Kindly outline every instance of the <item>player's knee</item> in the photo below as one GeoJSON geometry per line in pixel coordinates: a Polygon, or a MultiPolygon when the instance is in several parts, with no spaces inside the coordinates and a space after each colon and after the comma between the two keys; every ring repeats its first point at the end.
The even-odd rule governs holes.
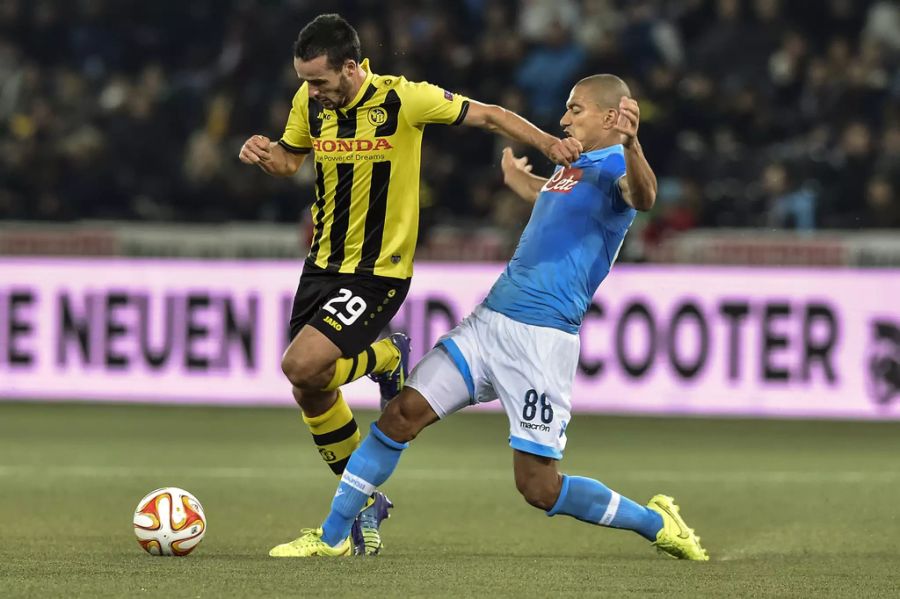
{"type": "Polygon", "coordinates": [[[380,430],[390,438],[399,443],[404,443],[413,440],[424,427],[419,411],[406,394],[402,393],[397,397],[389,402],[377,423],[380,430]]]}
{"type": "Polygon", "coordinates": [[[302,389],[314,389],[316,381],[319,373],[308,360],[304,360],[302,355],[286,352],[282,358],[281,367],[284,374],[293,386],[302,389]]]}
{"type": "Polygon", "coordinates": [[[560,490],[558,481],[548,477],[538,476],[532,476],[530,477],[517,477],[516,482],[517,489],[522,495],[526,502],[535,507],[546,511],[552,508],[555,504],[558,498],[560,490]]]}

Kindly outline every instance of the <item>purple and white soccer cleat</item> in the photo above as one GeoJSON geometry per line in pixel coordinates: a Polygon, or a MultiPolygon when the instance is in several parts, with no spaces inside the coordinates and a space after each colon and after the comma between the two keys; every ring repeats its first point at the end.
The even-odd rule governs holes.
{"type": "Polygon", "coordinates": [[[400,355],[400,360],[397,367],[391,372],[379,374],[369,374],[369,378],[379,384],[381,399],[381,409],[383,411],[389,401],[395,397],[402,389],[405,384],[409,372],[408,368],[411,340],[405,333],[398,332],[391,335],[389,339],[399,351],[400,355]]]}
{"type": "Polygon", "coordinates": [[[358,514],[351,528],[351,539],[354,549],[354,555],[362,555],[373,556],[379,554],[383,546],[379,530],[381,523],[390,516],[389,511],[393,507],[393,503],[381,491],[375,491],[372,502],[358,514]]]}

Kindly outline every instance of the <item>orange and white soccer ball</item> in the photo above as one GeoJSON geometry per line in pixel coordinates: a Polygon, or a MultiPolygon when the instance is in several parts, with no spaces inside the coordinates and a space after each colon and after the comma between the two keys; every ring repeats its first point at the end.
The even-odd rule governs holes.
{"type": "Polygon", "coordinates": [[[178,487],[167,487],[154,490],[141,499],[134,513],[133,524],[138,542],[143,549],[152,555],[175,556],[185,556],[195,549],[202,539],[206,531],[207,525],[203,509],[199,501],[190,493],[178,487]]]}

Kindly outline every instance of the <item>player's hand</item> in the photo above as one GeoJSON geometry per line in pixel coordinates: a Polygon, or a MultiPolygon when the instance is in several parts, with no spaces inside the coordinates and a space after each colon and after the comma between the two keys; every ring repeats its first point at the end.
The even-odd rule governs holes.
{"type": "Polygon", "coordinates": [[[270,139],[262,135],[253,135],[245,141],[239,153],[239,157],[241,161],[247,164],[258,164],[271,160],[270,139]]]}
{"type": "Polygon", "coordinates": [[[583,151],[583,147],[580,141],[572,137],[568,137],[563,139],[557,139],[545,150],[545,155],[556,164],[562,165],[568,167],[579,158],[583,151]]]}
{"type": "Polygon", "coordinates": [[[620,100],[618,111],[619,115],[614,129],[626,136],[624,144],[627,148],[633,143],[636,138],[639,126],[640,112],[639,106],[636,100],[623,96],[620,100]]]}
{"type": "Polygon", "coordinates": [[[528,161],[528,157],[516,157],[510,147],[505,147],[502,153],[501,166],[504,176],[504,182],[508,181],[511,175],[519,170],[530,174],[532,170],[532,166],[528,161]]]}

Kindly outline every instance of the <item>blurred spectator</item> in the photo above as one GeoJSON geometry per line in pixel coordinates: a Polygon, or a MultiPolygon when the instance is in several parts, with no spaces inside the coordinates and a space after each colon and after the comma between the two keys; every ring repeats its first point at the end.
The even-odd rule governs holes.
{"type": "Polygon", "coordinates": [[[895,186],[886,176],[876,175],[870,179],[866,187],[866,195],[864,211],[859,226],[877,228],[900,227],[900,204],[897,199],[895,186]]]}
{"type": "Polygon", "coordinates": [[[823,213],[823,225],[834,228],[846,228],[856,226],[854,221],[858,220],[863,203],[864,188],[874,169],[876,157],[874,151],[871,130],[863,121],[854,121],[844,128],[839,139],[839,144],[832,158],[832,172],[828,187],[830,191],[828,210],[823,213]]]}
{"type": "Polygon", "coordinates": [[[863,35],[866,41],[884,45],[889,51],[900,52],[900,7],[895,0],[878,0],[868,12],[863,35]]]}
{"type": "MultiPolygon", "coordinates": [[[[897,226],[900,139],[900,5],[888,0],[437,0],[337,0],[324,5],[298,0],[208,0],[141,2],[137,0],[0,0],[0,217],[23,219],[109,218],[194,221],[265,220],[296,222],[314,196],[308,166],[292,180],[275,180],[237,164],[239,143],[253,131],[279,137],[298,83],[291,64],[291,45],[301,27],[322,10],[342,12],[357,27],[374,71],[428,80],[482,101],[502,103],[556,133],[570,87],[580,76],[611,71],[626,79],[642,105],[641,140],[661,183],[659,208],[643,222],[645,243],[697,226],[763,226],[792,228],[897,226]]],[[[504,142],[474,131],[430,127],[423,152],[423,232],[433,223],[488,224],[516,229],[527,218],[529,206],[515,203],[503,190],[496,159],[504,142]]],[[[532,155],[537,173],[550,173],[550,164],[532,155]]]]}
{"type": "Polygon", "coordinates": [[[783,164],[776,163],[767,166],[763,173],[763,182],[764,204],[768,209],[767,225],[776,228],[796,229],[802,231],[809,231],[814,230],[817,198],[812,189],[797,184],[790,176],[787,169],[783,164]]]}
{"type": "Polygon", "coordinates": [[[554,34],[554,30],[572,31],[578,23],[580,16],[579,3],[572,0],[521,0],[518,7],[519,17],[518,33],[526,43],[543,43],[554,34]]]}
{"type": "Polygon", "coordinates": [[[583,67],[585,56],[583,49],[572,40],[570,31],[560,22],[554,21],[546,28],[543,38],[525,57],[516,77],[516,83],[527,93],[530,111],[539,124],[551,129],[565,110],[565,105],[574,80],[576,80],[583,67]]]}
{"type": "Polygon", "coordinates": [[[648,216],[646,225],[641,228],[641,240],[643,244],[652,246],[659,244],[671,235],[694,228],[698,223],[697,217],[701,193],[696,181],[689,179],[677,179],[664,178],[659,181],[657,205],[648,216]]]}

